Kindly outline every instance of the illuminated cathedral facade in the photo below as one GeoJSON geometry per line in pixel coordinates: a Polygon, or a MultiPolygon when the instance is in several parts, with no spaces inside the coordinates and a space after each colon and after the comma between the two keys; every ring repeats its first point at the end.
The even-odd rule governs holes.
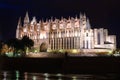
{"type": "Polygon", "coordinates": [[[34,47],[39,49],[41,44],[44,43],[47,45],[47,50],[77,50],[79,53],[80,51],[87,52],[105,52],[107,51],[116,49],[116,36],[114,35],[108,35],[108,30],[103,28],[96,28],[92,29],[88,18],[87,18],[85,14],[80,14],[79,19],[78,17],[72,18],[74,17],[70,17],[67,19],[63,18],[59,19],[50,19],[45,21],[41,20],[38,23],[35,17],[30,21],[28,14],[29,13],[26,13],[23,24],[21,23],[21,19],[19,19],[18,24],[16,31],[16,38],[20,39],[24,36],[26,35],[27,36],[34,41],[34,47]]]}

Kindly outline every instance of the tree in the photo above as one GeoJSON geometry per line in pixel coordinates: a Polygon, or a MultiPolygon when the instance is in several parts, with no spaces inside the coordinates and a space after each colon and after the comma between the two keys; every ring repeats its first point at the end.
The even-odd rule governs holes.
{"type": "MultiPolygon", "coordinates": [[[[20,51],[24,50],[23,46],[21,42],[22,41],[16,38],[14,38],[9,40],[5,43],[9,46],[8,47],[13,49],[13,56],[17,55],[18,53],[18,51],[22,50],[20,51]]],[[[22,53],[22,52],[21,51],[21,53],[22,53]]]]}
{"type": "Polygon", "coordinates": [[[0,53],[1,55],[1,50],[4,43],[3,41],[0,41],[0,53]]]}
{"type": "Polygon", "coordinates": [[[31,49],[33,47],[34,43],[34,41],[28,37],[26,36],[24,36],[21,41],[23,45],[25,54],[26,52],[27,47],[29,49],[31,49]]]}
{"type": "Polygon", "coordinates": [[[4,53],[8,52],[10,52],[9,51],[6,51],[10,49],[10,51],[11,52],[12,50],[13,52],[13,56],[15,56],[19,54],[24,55],[25,55],[26,51],[26,49],[31,49],[31,48],[34,44],[33,39],[32,41],[29,37],[25,36],[21,39],[14,38],[9,40],[4,43],[7,45],[2,46],[4,45],[0,43],[1,52],[4,53]]]}
{"type": "Polygon", "coordinates": [[[44,41],[40,46],[40,52],[47,52],[47,47],[48,47],[46,43],[44,41]]]}
{"type": "Polygon", "coordinates": [[[9,46],[8,48],[7,44],[4,44],[2,47],[1,51],[1,55],[5,55],[8,51],[9,53],[9,46]]]}

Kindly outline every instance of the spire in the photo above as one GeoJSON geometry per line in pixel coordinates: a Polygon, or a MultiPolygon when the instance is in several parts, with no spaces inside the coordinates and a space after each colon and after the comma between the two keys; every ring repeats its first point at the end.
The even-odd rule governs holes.
{"type": "Polygon", "coordinates": [[[16,38],[19,38],[20,33],[19,35],[19,33],[21,25],[22,27],[21,22],[21,16],[18,21],[18,23],[16,31],[16,38]]]}
{"type": "Polygon", "coordinates": [[[36,24],[37,22],[36,17],[32,17],[34,18],[32,19],[31,24],[36,24]]]}
{"type": "Polygon", "coordinates": [[[18,30],[20,28],[21,24],[21,17],[19,17],[17,28],[18,30]]]}
{"type": "Polygon", "coordinates": [[[61,20],[63,20],[63,16],[62,15],[61,20]]]}
{"type": "Polygon", "coordinates": [[[70,15],[68,19],[69,21],[70,19],[70,15]]]}
{"type": "Polygon", "coordinates": [[[77,15],[74,17],[77,18],[77,15]]]}
{"type": "Polygon", "coordinates": [[[86,28],[87,29],[91,29],[91,26],[88,18],[87,17],[86,28]]]}
{"type": "Polygon", "coordinates": [[[24,24],[28,24],[29,22],[29,16],[27,11],[24,19],[24,24]]]}
{"type": "Polygon", "coordinates": [[[53,22],[53,18],[52,15],[50,20],[52,21],[50,22],[53,22]]]}
{"type": "Polygon", "coordinates": [[[77,14],[75,17],[75,20],[77,20],[77,14]]]}
{"type": "Polygon", "coordinates": [[[84,18],[86,19],[86,14],[84,12],[83,17],[84,18]]]}
{"type": "Polygon", "coordinates": [[[80,13],[79,17],[80,15],[80,19],[82,19],[83,16],[81,12],[80,13]]]}

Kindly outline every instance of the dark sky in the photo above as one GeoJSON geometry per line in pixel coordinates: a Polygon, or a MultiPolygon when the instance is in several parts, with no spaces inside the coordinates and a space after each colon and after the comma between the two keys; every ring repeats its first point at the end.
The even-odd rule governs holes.
{"type": "Polygon", "coordinates": [[[85,13],[90,20],[90,22],[92,26],[92,28],[99,28],[101,27],[106,28],[108,29],[110,34],[114,34],[117,35],[117,41],[119,46],[120,44],[119,39],[120,41],[119,33],[120,29],[120,5],[119,0],[0,0],[0,39],[5,40],[16,37],[15,36],[15,33],[17,25],[18,19],[21,15],[22,19],[23,19],[27,10],[29,13],[30,18],[31,20],[33,16],[37,16],[36,17],[38,21],[43,18],[45,20],[46,18],[50,18],[52,16],[57,18],[61,18],[61,16],[68,18],[69,16],[74,17],[77,15],[78,17],[80,12],[85,13]]]}

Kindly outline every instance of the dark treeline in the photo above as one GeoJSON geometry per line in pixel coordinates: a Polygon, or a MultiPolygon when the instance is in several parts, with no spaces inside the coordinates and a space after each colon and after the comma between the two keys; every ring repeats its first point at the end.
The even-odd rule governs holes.
{"type": "Polygon", "coordinates": [[[26,36],[25,35],[22,39],[18,39],[16,38],[10,39],[4,42],[2,40],[0,43],[0,54],[2,55],[6,55],[6,53],[11,53],[9,52],[13,53],[13,56],[17,55],[19,52],[21,55],[25,55],[27,50],[32,48],[34,44],[34,41],[28,37],[26,36]]]}

